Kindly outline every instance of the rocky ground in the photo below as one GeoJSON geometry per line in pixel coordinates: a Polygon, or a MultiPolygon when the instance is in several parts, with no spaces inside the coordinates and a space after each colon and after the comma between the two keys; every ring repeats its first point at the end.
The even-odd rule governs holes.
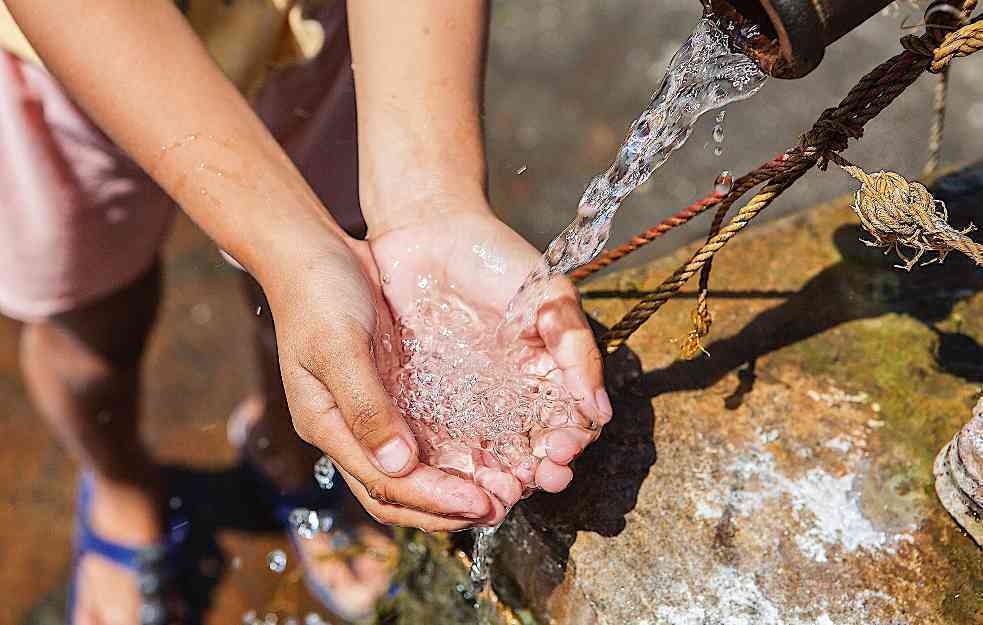
{"type": "MultiPolygon", "coordinates": [[[[526,617],[565,623],[848,625],[855,623],[983,623],[979,553],[940,510],[930,490],[931,456],[968,416],[980,383],[981,305],[977,273],[922,270],[909,277],[886,268],[857,245],[850,212],[842,203],[776,224],[737,241],[717,262],[715,324],[707,359],[678,364],[674,340],[686,334],[691,296],[669,306],[630,343],[634,354],[615,365],[619,418],[585,459],[572,492],[559,498],[538,496],[521,508],[504,531],[496,589],[526,617]]],[[[492,196],[505,218],[541,246],[568,221],[587,179],[607,166],[626,128],[656,87],[663,67],[699,17],[696,0],[500,0],[494,3],[487,114],[492,196]]],[[[190,223],[180,220],[166,254],[167,297],[148,360],[147,437],[165,458],[216,470],[235,461],[225,438],[225,417],[252,385],[254,373],[246,337],[252,313],[241,300],[235,275],[190,223]]],[[[7,443],[0,465],[0,552],[0,623],[58,624],[70,556],[75,471],[30,410],[17,371],[17,324],[0,319],[0,435],[7,443]]],[[[706,148],[712,123],[698,128],[688,146],[627,204],[613,236],[619,242],[709,190],[719,170],[744,171],[786,147],[866,71],[896,51],[901,15],[880,16],[829,51],[824,66],[804,81],[769,83],[757,98],[728,111],[726,152],[719,158],[706,148]]],[[[266,570],[266,553],[285,544],[279,536],[238,530],[222,533],[231,559],[211,623],[238,623],[243,612],[284,604],[300,614],[307,608],[294,578],[266,570]]],[[[889,168],[915,174],[924,160],[932,82],[924,80],[875,123],[849,157],[871,169],[889,168]]],[[[408,535],[404,568],[417,574],[401,607],[405,623],[438,622],[445,607],[458,623],[473,614],[455,597],[462,569],[447,545],[408,535]]],[[[956,64],[946,154],[951,161],[976,159],[983,120],[983,66],[976,58],[956,64]]],[[[601,323],[610,323],[685,255],[682,251],[671,258],[589,284],[585,307],[601,323]]],[[[848,190],[849,180],[834,172],[810,175],[774,207],[773,214],[802,210],[848,190]]],[[[632,260],[649,262],[704,234],[703,221],[632,260]]]]}
{"type": "MultiPolygon", "coordinates": [[[[574,625],[910,625],[983,623],[983,553],[952,521],[934,496],[932,466],[935,454],[972,415],[972,408],[983,392],[983,273],[964,258],[906,273],[891,266],[893,260],[864,245],[845,199],[780,220],[732,243],[715,261],[713,310],[715,321],[705,357],[678,361],[678,340],[690,330],[691,293],[670,303],[628,343],[630,348],[607,359],[608,387],[615,390],[615,420],[576,466],[577,478],[570,490],[557,496],[538,495],[520,505],[500,532],[493,583],[499,596],[539,622],[574,625]]],[[[465,572],[447,554],[447,544],[415,540],[407,545],[407,561],[435,581],[402,598],[410,617],[400,622],[459,623],[462,600],[436,610],[465,572]]],[[[585,289],[585,308],[600,324],[610,324],[693,252],[690,247],[660,261],[598,280],[585,289]]],[[[955,223],[966,224],[983,204],[983,168],[940,182],[937,197],[946,199],[955,223]]]]}

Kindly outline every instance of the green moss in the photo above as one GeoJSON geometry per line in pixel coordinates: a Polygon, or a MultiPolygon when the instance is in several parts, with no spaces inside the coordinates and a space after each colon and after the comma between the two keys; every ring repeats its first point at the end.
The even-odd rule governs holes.
{"type": "MultiPolygon", "coordinates": [[[[978,621],[983,600],[983,553],[950,519],[935,499],[932,467],[936,454],[971,417],[971,409],[979,392],[979,384],[941,370],[936,358],[939,336],[931,327],[905,314],[886,314],[877,318],[851,322],[783,350],[779,358],[850,393],[866,393],[881,408],[878,417],[886,426],[878,432],[882,443],[895,457],[905,459],[891,465],[892,481],[921,490],[933,507],[926,529],[948,566],[938,572],[942,589],[941,611],[948,622],[961,624],[978,621]]],[[[938,329],[949,332],[960,332],[978,342],[983,342],[983,296],[957,305],[952,316],[937,325],[938,329]]]]}

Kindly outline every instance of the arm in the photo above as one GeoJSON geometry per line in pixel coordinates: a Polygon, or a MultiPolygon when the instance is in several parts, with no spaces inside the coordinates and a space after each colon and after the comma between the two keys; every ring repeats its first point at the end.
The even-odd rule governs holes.
{"type": "Polygon", "coordinates": [[[340,465],[348,480],[365,486],[356,490],[369,512],[382,520],[435,530],[464,528],[490,513],[489,499],[473,485],[416,462],[416,443],[382,386],[370,350],[376,324],[388,314],[379,291],[378,272],[366,244],[348,238],[331,219],[295,168],[232,84],[221,73],[170,0],[143,0],[136,11],[129,0],[38,2],[34,0],[7,0],[6,4],[47,65],[90,116],[148,172],[218,244],[234,255],[260,282],[270,302],[276,324],[282,371],[292,415],[300,435],[326,452],[340,465]]]}
{"type": "MultiPolygon", "coordinates": [[[[539,252],[492,215],[486,192],[486,166],[481,124],[481,108],[488,5],[484,0],[419,0],[408,3],[385,0],[348,0],[358,109],[361,196],[374,258],[391,279],[383,290],[396,315],[410,311],[418,295],[417,276],[431,274],[459,286],[457,293],[479,306],[490,305],[502,312],[534,263],[539,261],[539,252]],[[502,259],[504,270],[491,273],[472,249],[476,244],[502,259]],[[413,245],[421,249],[408,256],[405,251],[413,245]]],[[[600,355],[579,304],[578,292],[568,280],[553,280],[551,297],[541,309],[535,329],[527,339],[544,347],[544,358],[562,373],[564,386],[582,400],[577,405],[587,420],[600,425],[611,419],[611,407],[602,383],[600,355]]],[[[581,430],[564,428],[532,436],[543,458],[533,479],[547,491],[563,490],[573,476],[567,465],[594,437],[581,430]]],[[[502,485],[482,484],[508,507],[515,502],[524,484],[502,485]]]]}
{"type": "Polygon", "coordinates": [[[138,11],[127,0],[77,1],[51,3],[11,0],[7,6],[48,67],[89,115],[152,176],[218,244],[231,253],[261,280],[266,263],[257,261],[257,252],[279,251],[278,240],[309,228],[326,233],[326,245],[339,246],[341,231],[325,212],[287,158],[238,91],[223,75],[172,2],[157,0],[141,2],[138,11]],[[237,180],[248,181],[256,189],[247,194],[232,177],[225,179],[198,167],[202,164],[233,174],[237,180]],[[190,135],[199,139],[181,144],[190,135]]]}
{"type": "Polygon", "coordinates": [[[481,107],[489,4],[484,0],[435,0],[403,2],[384,0],[353,0],[348,2],[358,110],[361,205],[372,237],[394,228],[430,218],[449,210],[487,211],[485,158],[481,122],[481,107]]]}

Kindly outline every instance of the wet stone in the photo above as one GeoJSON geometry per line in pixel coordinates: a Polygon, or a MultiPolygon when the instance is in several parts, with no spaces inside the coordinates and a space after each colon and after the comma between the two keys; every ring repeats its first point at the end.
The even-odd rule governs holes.
{"type": "MultiPolygon", "coordinates": [[[[714,262],[712,305],[715,322],[706,344],[710,357],[678,362],[675,339],[688,333],[693,297],[675,299],[605,364],[616,418],[577,463],[574,484],[560,495],[538,494],[519,504],[498,534],[490,582],[500,600],[516,609],[519,622],[638,625],[915,625],[983,622],[983,552],[954,522],[935,495],[933,463],[938,453],[973,416],[983,377],[970,360],[983,341],[983,273],[963,258],[905,273],[867,254],[846,197],[770,224],[735,239],[714,262]],[[973,349],[945,349],[954,334],[973,349]]],[[[585,288],[584,304],[598,323],[611,325],[636,301],[637,291],[651,290],[693,251],[690,247],[667,259],[591,282],[585,288]]],[[[429,601],[460,606],[464,599],[453,588],[468,581],[453,544],[406,538],[404,567],[443,582],[422,585],[429,601]]],[[[956,226],[969,222],[983,202],[983,170],[979,166],[938,183],[956,226]]],[[[463,612],[427,612],[426,602],[411,589],[402,600],[418,608],[406,622],[453,623],[463,612]]]]}

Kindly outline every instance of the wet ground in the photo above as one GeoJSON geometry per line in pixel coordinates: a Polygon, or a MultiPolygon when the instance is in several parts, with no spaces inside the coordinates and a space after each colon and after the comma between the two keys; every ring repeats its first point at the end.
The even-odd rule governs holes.
{"type": "MultiPolygon", "coordinates": [[[[566,223],[588,178],[608,165],[626,127],[647,100],[672,52],[688,34],[699,14],[696,0],[598,2],[590,0],[503,0],[495,3],[489,74],[487,118],[493,200],[508,220],[541,246],[566,223]]],[[[162,317],[147,360],[146,436],[164,458],[214,469],[234,462],[234,454],[225,441],[225,416],[250,387],[254,374],[247,336],[251,315],[238,293],[237,278],[194,227],[181,219],[167,250],[167,293],[162,317]]],[[[17,370],[17,324],[0,319],[0,437],[7,442],[0,461],[0,559],[0,623],[56,624],[69,567],[75,471],[27,404],[17,370]]],[[[836,103],[862,74],[896,51],[901,16],[879,17],[829,51],[825,65],[808,79],[793,83],[772,81],[756,99],[730,108],[724,154],[718,157],[705,147],[713,122],[698,128],[688,146],[626,205],[612,242],[623,240],[705,193],[721,169],[743,172],[794,142],[823,109],[836,103]]],[[[910,175],[922,167],[929,121],[931,83],[926,79],[868,128],[868,138],[848,156],[870,169],[891,168],[910,175]]],[[[278,536],[226,532],[222,542],[239,563],[221,587],[212,623],[236,623],[247,609],[264,610],[284,580],[265,569],[266,553],[284,543],[278,536]]],[[[956,64],[945,156],[954,161],[978,157],[983,118],[983,64],[974,59],[956,64]]],[[[776,214],[812,204],[847,191],[848,181],[839,173],[811,174],[774,207],[776,214]]],[[[642,260],[705,234],[698,223],[693,228],[638,256],[642,260]]]]}

